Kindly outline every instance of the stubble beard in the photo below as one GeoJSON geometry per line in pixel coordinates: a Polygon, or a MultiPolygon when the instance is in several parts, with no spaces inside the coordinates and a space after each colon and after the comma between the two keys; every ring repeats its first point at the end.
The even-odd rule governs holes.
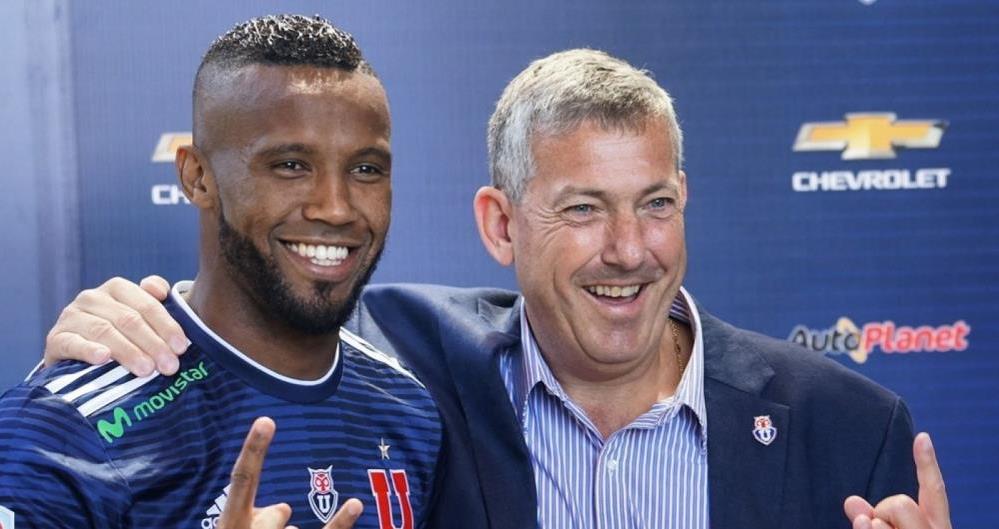
{"type": "Polygon", "coordinates": [[[349,295],[341,304],[330,300],[330,293],[338,284],[326,281],[313,282],[311,295],[307,299],[297,296],[282,274],[274,257],[264,256],[250,239],[231,226],[220,211],[218,237],[222,253],[228,265],[230,274],[251,299],[269,316],[307,335],[323,335],[335,332],[351,317],[362,291],[377,267],[383,248],[379,248],[369,265],[351,288],[349,295]]]}

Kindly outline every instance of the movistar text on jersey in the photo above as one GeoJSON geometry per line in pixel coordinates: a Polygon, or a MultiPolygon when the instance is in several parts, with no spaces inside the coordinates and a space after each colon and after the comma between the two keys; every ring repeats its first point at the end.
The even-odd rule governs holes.
{"type": "Polygon", "coordinates": [[[904,190],[939,189],[946,188],[951,171],[949,168],[924,168],[913,171],[906,169],[862,170],[856,172],[847,170],[817,171],[797,171],[792,176],[792,189],[797,192],[854,191],[885,190],[883,191],[904,190]]]}
{"type": "Polygon", "coordinates": [[[174,378],[172,384],[133,407],[130,413],[120,406],[113,408],[111,420],[101,419],[97,422],[97,430],[107,443],[111,444],[114,440],[122,437],[133,424],[133,422],[139,422],[155,413],[174,401],[192,384],[205,379],[210,375],[203,361],[198,366],[178,373],[174,378]]]}

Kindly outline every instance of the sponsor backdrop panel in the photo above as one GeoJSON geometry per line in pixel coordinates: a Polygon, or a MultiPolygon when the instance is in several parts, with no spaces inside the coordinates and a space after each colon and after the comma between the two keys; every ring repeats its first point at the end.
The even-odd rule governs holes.
{"type": "MultiPolygon", "coordinates": [[[[374,279],[514,287],[513,274],[494,265],[482,250],[471,221],[470,200],[477,186],[487,183],[484,126],[502,86],[530,60],[565,47],[600,47],[650,70],[675,95],[686,137],[686,165],[691,197],[687,218],[690,261],[688,286],[704,307],[734,323],[804,345],[800,354],[824,354],[888,386],[908,400],[918,428],[933,432],[948,481],[956,525],[998,526],[999,516],[990,507],[999,489],[999,405],[993,395],[999,382],[999,307],[994,301],[999,291],[999,174],[999,3],[883,0],[603,2],[592,0],[535,4],[526,0],[434,3],[379,2],[174,2],[169,5],[78,1],[69,6],[69,55],[80,220],[69,233],[83,253],[66,271],[83,288],[116,274],[136,279],[154,271],[174,280],[191,277],[196,267],[196,215],[174,188],[175,178],[169,152],[190,130],[190,84],[201,54],[213,37],[246,18],[278,10],[324,14],[354,33],[387,87],[392,106],[395,198],[389,248],[374,279]]],[[[17,339],[35,344],[56,313],[40,309],[42,323],[19,326],[17,339]]],[[[22,306],[8,299],[0,310],[10,319],[22,306]]],[[[4,372],[0,387],[14,385],[19,374],[4,372]]],[[[20,366],[38,350],[18,351],[20,366]]],[[[15,123],[31,129],[30,119],[21,116],[15,123]]],[[[41,284],[49,278],[24,275],[41,284]]]]}

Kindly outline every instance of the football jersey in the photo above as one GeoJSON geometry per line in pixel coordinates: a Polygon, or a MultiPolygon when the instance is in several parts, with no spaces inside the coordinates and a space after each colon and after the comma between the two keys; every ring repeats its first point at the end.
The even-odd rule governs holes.
{"type": "Polygon", "coordinates": [[[174,376],[135,377],[114,362],[98,366],[66,361],[41,372],[6,393],[0,401],[0,506],[10,511],[17,528],[211,528],[216,526],[228,494],[229,475],[253,419],[268,415],[278,427],[267,454],[256,498],[257,506],[286,502],[294,509],[289,523],[304,528],[321,528],[345,500],[358,497],[366,508],[354,527],[376,529],[417,528],[432,501],[433,476],[440,452],[442,427],[434,402],[422,384],[402,365],[343,328],[331,369],[319,380],[305,381],[287,378],[253,361],[208,329],[179,294],[191,283],[177,284],[165,305],[192,342],[174,376]]]}

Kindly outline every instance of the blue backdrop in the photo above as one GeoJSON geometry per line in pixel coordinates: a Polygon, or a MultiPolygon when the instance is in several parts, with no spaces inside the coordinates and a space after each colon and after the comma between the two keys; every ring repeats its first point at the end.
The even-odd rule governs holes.
{"type": "Polygon", "coordinates": [[[0,312],[9,330],[0,390],[15,384],[39,357],[44,332],[73,293],[118,274],[134,279],[156,272],[174,280],[192,277],[196,267],[196,213],[171,190],[175,180],[173,164],[151,161],[163,133],[190,131],[190,85],[201,54],[213,38],[245,18],[273,12],[320,13],[354,33],[385,84],[392,104],[395,200],[389,246],[375,280],[514,287],[513,275],[495,265],[481,249],[469,206],[475,189],[486,182],[485,123],[504,84],[531,60],[566,47],[599,47],[650,70],[675,97],[686,139],[686,165],[691,197],[687,220],[690,262],[687,286],[708,310],[741,326],[815,346],[801,354],[827,354],[889,387],[909,401],[917,428],[933,433],[950,490],[955,526],[999,527],[999,484],[998,326],[999,240],[999,3],[993,1],[867,0],[772,0],[749,2],[695,0],[531,2],[520,0],[424,3],[383,0],[360,2],[132,2],[41,0],[2,4],[7,30],[0,39],[7,53],[0,104],[5,161],[3,293],[0,312]],[[845,147],[859,155],[844,160],[845,147]]]}

